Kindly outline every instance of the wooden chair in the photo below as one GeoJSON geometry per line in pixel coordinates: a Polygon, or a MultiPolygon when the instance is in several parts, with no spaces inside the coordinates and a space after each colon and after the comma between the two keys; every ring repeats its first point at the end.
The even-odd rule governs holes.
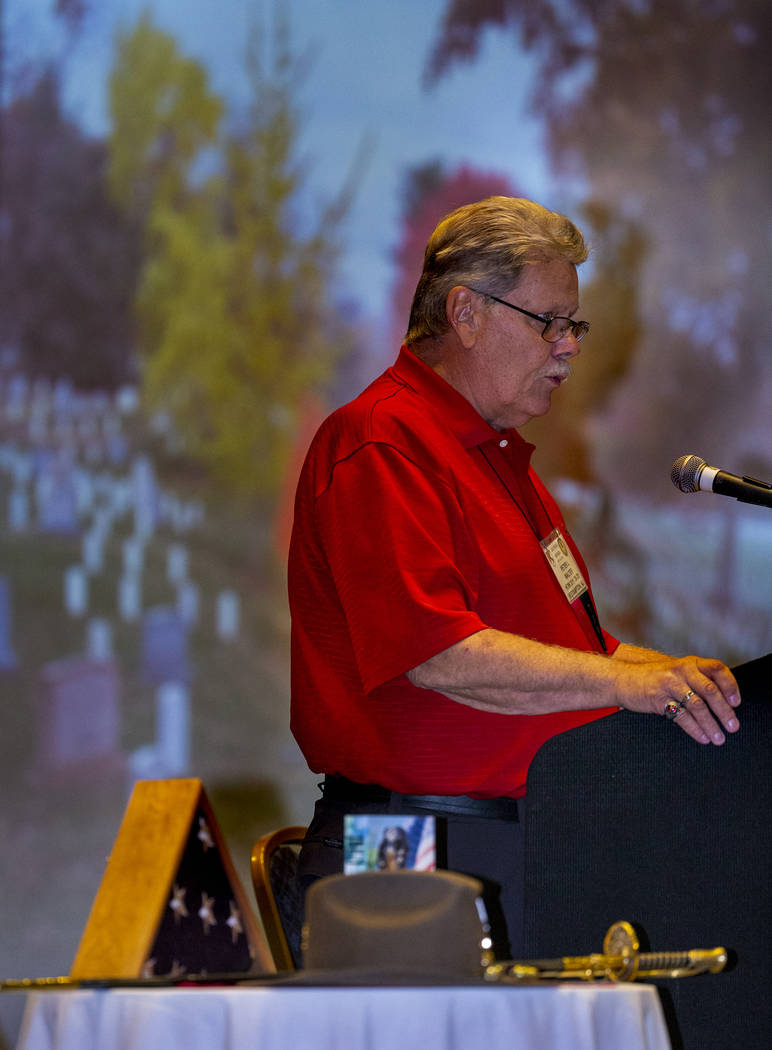
{"type": "Polygon", "coordinates": [[[306,832],[305,826],[286,826],[261,837],[255,844],[251,856],[251,872],[256,899],[266,938],[277,971],[296,970],[301,964],[302,894],[297,875],[297,864],[300,846],[306,832]]]}

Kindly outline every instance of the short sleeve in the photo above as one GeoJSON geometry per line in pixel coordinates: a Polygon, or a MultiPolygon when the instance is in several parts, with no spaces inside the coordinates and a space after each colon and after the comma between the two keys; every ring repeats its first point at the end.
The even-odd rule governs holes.
{"type": "Polygon", "coordinates": [[[317,498],[315,510],[319,536],[343,609],[364,688],[368,692],[486,626],[474,610],[477,591],[477,560],[451,480],[423,470],[405,454],[387,443],[368,443],[335,466],[329,483],[317,498]]]}

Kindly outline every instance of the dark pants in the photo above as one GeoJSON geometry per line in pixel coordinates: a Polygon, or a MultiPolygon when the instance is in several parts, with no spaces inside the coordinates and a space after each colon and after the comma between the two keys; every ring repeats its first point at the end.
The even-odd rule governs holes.
{"type": "Polygon", "coordinates": [[[483,897],[488,914],[496,959],[502,960],[523,958],[524,800],[518,800],[517,810],[519,821],[447,813],[440,807],[434,809],[422,804],[419,812],[404,796],[383,791],[384,798],[372,801],[323,797],[319,799],[300,854],[299,869],[301,884],[304,890],[316,879],[343,871],[343,818],[346,813],[416,813],[435,816],[437,827],[437,855],[438,867],[475,877],[483,883],[483,897]]]}

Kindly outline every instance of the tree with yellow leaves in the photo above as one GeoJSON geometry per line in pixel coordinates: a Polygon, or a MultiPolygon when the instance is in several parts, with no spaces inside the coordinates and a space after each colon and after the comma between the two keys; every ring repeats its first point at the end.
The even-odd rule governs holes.
{"type": "Polygon", "coordinates": [[[272,496],[281,479],[294,427],[306,395],[323,387],[349,343],[327,300],[327,288],[337,257],[337,232],[351,192],[347,189],[325,210],[310,233],[298,230],[292,213],[303,184],[295,156],[299,126],[292,93],[300,71],[281,26],[269,39],[257,40],[269,54],[264,61],[254,47],[249,60],[253,91],[252,107],[242,129],[221,133],[222,103],[210,92],[203,67],[180,54],[173,40],[143,17],[133,33],[121,37],[111,93],[113,118],[111,186],[116,199],[144,224],[146,253],[137,299],[144,391],[150,406],[168,411],[186,450],[232,492],[247,496],[272,496]]]}

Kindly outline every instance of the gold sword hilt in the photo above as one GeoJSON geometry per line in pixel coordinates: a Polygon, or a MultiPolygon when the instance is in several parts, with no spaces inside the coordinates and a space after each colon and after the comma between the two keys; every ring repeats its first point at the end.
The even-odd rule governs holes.
{"type": "Polygon", "coordinates": [[[670,978],[691,976],[703,973],[718,973],[726,966],[728,958],[726,950],[722,947],[674,952],[640,952],[638,938],[631,924],[621,920],[610,927],[604,939],[603,953],[548,959],[501,962],[486,968],[485,976],[487,980],[522,981],[542,979],[604,979],[616,981],[630,981],[641,978],[670,978]]]}
{"type": "Polygon", "coordinates": [[[629,980],[638,977],[672,977],[691,976],[706,972],[717,973],[724,969],[728,958],[726,950],[722,947],[673,952],[639,952],[639,939],[633,927],[629,922],[621,921],[612,925],[605,936],[603,946],[604,954],[611,956],[621,956],[623,962],[621,972],[616,975],[616,979],[629,980]]]}

